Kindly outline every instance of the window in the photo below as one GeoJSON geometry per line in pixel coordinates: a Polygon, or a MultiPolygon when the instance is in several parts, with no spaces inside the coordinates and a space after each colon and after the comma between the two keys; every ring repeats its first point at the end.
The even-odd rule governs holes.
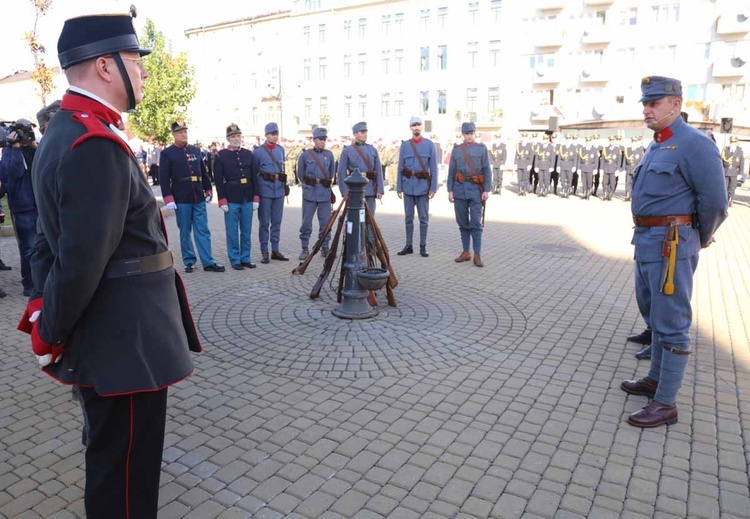
{"type": "Polygon", "coordinates": [[[477,88],[467,88],[466,97],[466,111],[472,113],[476,113],[477,97],[477,88]]]}
{"type": "Polygon", "coordinates": [[[351,64],[352,56],[350,55],[345,55],[343,61],[343,76],[347,78],[352,76],[351,75],[351,64]]]}
{"type": "Polygon", "coordinates": [[[382,16],[381,27],[383,35],[388,35],[390,32],[391,16],[389,15],[384,15],[382,16]]]}
{"type": "Polygon", "coordinates": [[[348,95],[344,97],[344,113],[346,118],[351,118],[352,116],[352,95],[348,95]]]}
{"type": "Polygon", "coordinates": [[[367,98],[366,94],[360,94],[359,97],[359,116],[363,118],[367,117],[366,116],[367,110],[367,98]]]}
{"type": "Polygon", "coordinates": [[[395,32],[399,35],[403,33],[403,31],[404,13],[397,13],[394,20],[395,26],[395,32]]]}
{"type": "Polygon", "coordinates": [[[304,59],[303,74],[303,79],[307,81],[311,80],[310,79],[310,76],[311,60],[309,59],[304,59]]]}
{"type": "Polygon", "coordinates": [[[326,25],[324,24],[320,24],[319,27],[319,43],[323,44],[324,42],[325,44],[325,39],[326,25]]]}
{"type": "Polygon", "coordinates": [[[306,46],[310,44],[310,26],[304,26],[303,31],[303,42],[306,46]]]}
{"type": "Polygon", "coordinates": [[[478,21],[479,15],[479,2],[469,2],[468,7],[469,21],[471,25],[476,25],[478,21]]]}
{"type": "Polygon", "coordinates": [[[326,97],[321,97],[320,100],[320,116],[324,116],[328,115],[328,98],[326,97]]]}
{"type": "Polygon", "coordinates": [[[438,61],[438,65],[440,70],[447,70],[447,45],[439,45],[438,48],[438,56],[437,54],[438,61]]]}
{"type": "Polygon", "coordinates": [[[358,56],[359,75],[364,76],[365,76],[366,72],[366,53],[360,53],[358,56]]]}
{"type": "Polygon", "coordinates": [[[618,24],[622,26],[628,25],[632,26],[637,24],[637,7],[631,7],[633,8],[624,9],[619,12],[618,24]]]}
{"type": "Polygon", "coordinates": [[[420,11],[420,28],[423,30],[427,30],[429,25],[430,11],[429,9],[425,9],[420,11]]]}
{"type": "Polygon", "coordinates": [[[447,114],[447,105],[446,90],[438,90],[438,114],[447,114]]]}
{"type": "Polygon", "coordinates": [[[307,11],[311,11],[320,9],[321,1],[322,0],[305,0],[305,10],[307,11]]]}
{"type": "Polygon", "coordinates": [[[390,60],[391,52],[386,50],[387,51],[382,51],[381,56],[381,71],[384,76],[390,73],[390,60]]]}
{"type": "Polygon", "coordinates": [[[688,85],[685,94],[686,100],[691,101],[700,101],[702,102],[706,100],[706,85],[688,85]]]}
{"type": "Polygon", "coordinates": [[[501,48],[500,50],[501,40],[491,40],[490,43],[490,62],[489,60],[490,67],[497,68],[500,66],[500,54],[501,48]]]}
{"type": "Polygon", "coordinates": [[[359,39],[365,39],[367,21],[366,18],[360,18],[359,20],[358,31],[359,39]]]}
{"type": "Polygon", "coordinates": [[[397,75],[403,73],[403,49],[398,49],[394,51],[394,71],[397,75]]]}
{"type": "Polygon", "coordinates": [[[540,55],[534,55],[530,56],[530,69],[535,70],[539,68],[550,68],[554,67],[555,63],[555,59],[553,54],[542,54],[540,55]]]}
{"type": "Polygon", "coordinates": [[[352,22],[351,20],[348,20],[344,21],[344,36],[346,40],[351,40],[351,36],[352,22]]]}
{"type": "Polygon", "coordinates": [[[501,0],[491,0],[490,6],[491,14],[491,19],[493,23],[499,23],[500,19],[501,11],[501,0]]]}
{"type": "Polygon", "coordinates": [[[395,94],[394,105],[394,115],[399,116],[403,115],[403,96],[404,96],[403,92],[398,92],[395,94]]]}
{"type": "Polygon", "coordinates": [[[421,47],[420,52],[420,71],[429,71],[429,47],[421,47]]]}
{"type": "Polygon", "coordinates": [[[476,68],[477,63],[478,47],[478,42],[469,42],[468,45],[468,57],[467,64],[470,69],[476,68]]]}
{"type": "Polygon", "coordinates": [[[384,93],[381,97],[381,116],[386,117],[390,116],[389,115],[390,107],[390,94],[388,93],[384,93]]]}
{"type": "Polygon", "coordinates": [[[438,9],[438,28],[441,29],[445,29],[446,27],[446,23],[448,11],[448,7],[442,7],[438,9]]]}
{"type": "Polygon", "coordinates": [[[488,107],[487,109],[490,114],[500,109],[500,91],[499,87],[488,87],[488,107]]]}
{"type": "Polygon", "coordinates": [[[326,76],[327,58],[323,57],[319,58],[319,80],[326,80],[326,76]]]}
{"type": "Polygon", "coordinates": [[[653,7],[654,15],[654,21],[657,23],[674,23],[679,21],[680,8],[678,4],[671,4],[658,6],[653,7]]]}
{"type": "Polygon", "coordinates": [[[309,121],[311,119],[312,115],[312,98],[305,98],[305,119],[309,121]]]}
{"type": "Polygon", "coordinates": [[[420,91],[420,111],[421,115],[427,115],[429,111],[429,91],[420,91]]]}

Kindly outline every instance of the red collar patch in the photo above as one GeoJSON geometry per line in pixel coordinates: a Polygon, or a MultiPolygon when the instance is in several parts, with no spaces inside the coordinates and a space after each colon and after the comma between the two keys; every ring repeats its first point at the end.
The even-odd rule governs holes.
{"type": "Polygon", "coordinates": [[[412,138],[412,141],[417,144],[422,142],[423,138],[421,135],[419,138],[412,138]]]}
{"type": "Polygon", "coordinates": [[[61,103],[61,110],[65,110],[75,112],[86,112],[99,118],[121,130],[125,130],[120,114],[114,111],[108,107],[88,97],[68,93],[63,96],[61,103]]]}
{"type": "Polygon", "coordinates": [[[660,131],[654,133],[654,140],[658,143],[665,142],[674,135],[670,127],[666,127],[660,131]]]}

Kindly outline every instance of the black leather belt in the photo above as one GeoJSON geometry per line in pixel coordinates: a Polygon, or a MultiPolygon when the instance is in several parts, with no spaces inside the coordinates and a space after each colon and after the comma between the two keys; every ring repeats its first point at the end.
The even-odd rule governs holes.
{"type": "Polygon", "coordinates": [[[247,184],[249,180],[248,178],[238,178],[240,179],[225,180],[225,183],[228,184],[236,185],[243,184],[247,184]]]}
{"type": "Polygon", "coordinates": [[[173,266],[173,259],[171,251],[166,251],[155,255],[136,258],[116,260],[111,260],[106,267],[104,271],[104,277],[108,279],[112,279],[152,273],[164,270],[173,266]]]}
{"type": "Polygon", "coordinates": [[[185,177],[172,179],[172,181],[176,183],[195,182],[201,182],[201,181],[200,177],[196,176],[188,176],[190,177],[185,177]]]}

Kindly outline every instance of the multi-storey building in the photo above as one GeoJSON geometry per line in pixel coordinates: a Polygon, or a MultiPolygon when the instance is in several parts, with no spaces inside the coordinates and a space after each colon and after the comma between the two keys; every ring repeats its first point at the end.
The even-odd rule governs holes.
{"type": "Polygon", "coordinates": [[[187,30],[192,58],[197,67],[198,94],[191,108],[194,127],[204,136],[219,135],[231,120],[257,134],[268,120],[278,120],[286,137],[309,133],[315,125],[325,125],[333,135],[349,135],[352,123],[366,119],[372,134],[392,138],[406,134],[409,115],[422,115],[427,131],[452,136],[463,120],[474,120],[479,130],[511,132],[520,128],[547,127],[551,119],[566,124],[588,121],[631,121],[640,119],[640,77],[654,74],[675,76],[683,81],[685,106],[691,121],[733,117],[735,127],[750,124],[750,93],[746,85],[750,76],[750,2],[731,0],[442,0],[296,0],[289,9],[187,30]]]}

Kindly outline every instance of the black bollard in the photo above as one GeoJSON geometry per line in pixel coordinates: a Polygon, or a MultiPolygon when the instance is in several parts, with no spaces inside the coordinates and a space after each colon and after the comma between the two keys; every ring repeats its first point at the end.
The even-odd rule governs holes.
{"type": "Polygon", "coordinates": [[[367,268],[366,255],[366,243],[365,206],[364,191],[369,181],[361,173],[359,169],[355,169],[344,181],[348,189],[348,208],[345,225],[346,239],[345,264],[344,265],[345,273],[341,304],[333,309],[332,313],[339,318],[350,319],[364,319],[374,317],[379,313],[377,307],[373,307],[367,302],[368,291],[361,286],[357,274],[367,268]]]}

